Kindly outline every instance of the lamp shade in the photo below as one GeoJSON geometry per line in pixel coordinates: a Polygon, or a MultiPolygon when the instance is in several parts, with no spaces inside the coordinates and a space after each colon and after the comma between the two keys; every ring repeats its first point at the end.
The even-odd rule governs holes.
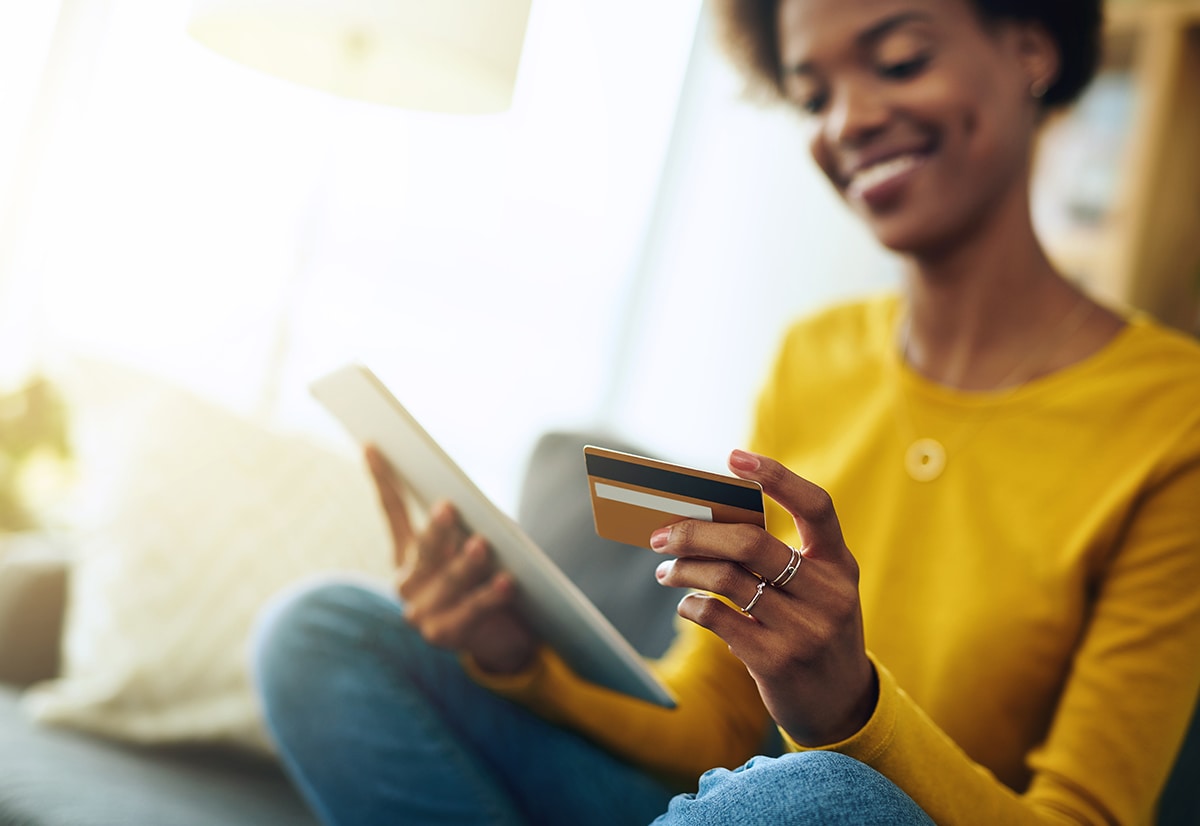
{"type": "Polygon", "coordinates": [[[201,43],[235,60],[268,73],[341,96],[414,109],[458,113],[486,113],[506,110],[511,103],[531,0],[195,0],[187,31],[201,43]]]}

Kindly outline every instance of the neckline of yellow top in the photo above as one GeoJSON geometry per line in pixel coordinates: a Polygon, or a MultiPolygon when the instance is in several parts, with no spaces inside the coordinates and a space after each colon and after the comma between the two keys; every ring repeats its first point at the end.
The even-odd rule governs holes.
{"type": "Polygon", "coordinates": [[[904,388],[914,399],[951,411],[985,410],[998,406],[1018,413],[1020,405],[1015,402],[1024,402],[1046,392],[1053,392],[1061,382],[1072,382],[1080,376],[1099,370],[1105,370],[1111,360],[1124,358],[1131,348],[1136,348],[1147,334],[1153,334],[1156,322],[1143,311],[1115,308],[1126,323],[1109,341],[1088,356],[1064,367],[1031,380],[1015,390],[1001,391],[962,390],[943,385],[921,374],[902,358],[900,351],[905,315],[902,297],[892,295],[890,303],[877,309],[884,314],[878,324],[874,325],[873,344],[883,355],[886,371],[901,382],[904,388]]]}
{"type": "MultiPolygon", "coordinates": [[[[895,385],[899,403],[894,406],[898,428],[907,445],[903,457],[904,469],[912,480],[924,483],[935,481],[943,474],[952,452],[959,453],[987,422],[1003,402],[1017,395],[1030,384],[1061,349],[1080,331],[1096,307],[1086,296],[1081,295],[1059,323],[1054,335],[1029,351],[998,383],[995,390],[971,391],[955,390],[959,394],[989,399],[991,407],[979,410],[953,434],[954,440],[921,434],[918,430],[902,371],[898,370],[895,385]]],[[[893,349],[896,362],[910,375],[947,390],[954,390],[921,375],[908,360],[911,324],[911,315],[904,309],[899,320],[898,338],[893,349]]],[[[1085,361],[1107,350],[1107,345],[1078,363],[1085,361]]]]}

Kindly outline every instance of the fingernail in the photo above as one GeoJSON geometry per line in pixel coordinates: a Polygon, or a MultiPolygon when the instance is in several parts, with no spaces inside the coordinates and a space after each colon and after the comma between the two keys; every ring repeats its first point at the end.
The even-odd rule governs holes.
{"type": "Polygon", "coordinates": [[[666,528],[661,528],[657,530],[651,535],[650,542],[651,548],[655,550],[659,550],[666,546],[669,542],[670,536],[670,527],[666,528]]]}
{"type": "Polygon", "coordinates": [[[743,450],[737,449],[731,452],[729,462],[730,466],[736,469],[747,471],[753,471],[759,469],[761,463],[758,457],[743,450]]]}
{"type": "Polygon", "coordinates": [[[670,572],[674,564],[674,560],[665,560],[657,566],[655,572],[657,580],[661,581],[665,579],[670,572]]]}

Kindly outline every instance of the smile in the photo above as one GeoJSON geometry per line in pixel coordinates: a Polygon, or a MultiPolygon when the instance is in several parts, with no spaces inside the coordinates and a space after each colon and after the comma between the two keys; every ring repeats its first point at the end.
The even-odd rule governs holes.
{"type": "Polygon", "coordinates": [[[924,153],[910,152],[885,159],[857,169],[849,176],[845,191],[849,199],[873,202],[890,196],[895,187],[902,183],[906,176],[923,163],[926,157],[924,153]]]}

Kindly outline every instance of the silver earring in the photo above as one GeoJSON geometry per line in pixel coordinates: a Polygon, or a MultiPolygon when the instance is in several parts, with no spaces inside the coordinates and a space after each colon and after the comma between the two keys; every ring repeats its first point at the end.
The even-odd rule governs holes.
{"type": "Polygon", "coordinates": [[[1043,78],[1033,81],[1030,87],[1030,94],[1035,99],[1041,99],[1046,93],[1048,91],[1049,85],[1043,78]]]}

